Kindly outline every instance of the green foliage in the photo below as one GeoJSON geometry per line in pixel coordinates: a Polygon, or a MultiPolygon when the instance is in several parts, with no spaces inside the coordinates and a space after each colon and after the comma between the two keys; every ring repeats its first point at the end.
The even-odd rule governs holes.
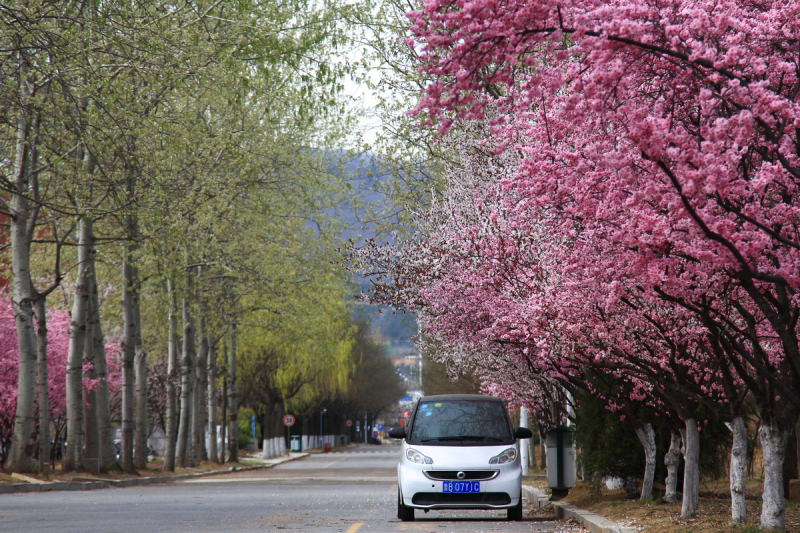
{"type": "Polygon", "coordinates": [[[356,322],[354,335],[353,356],[355,364],[352,376],[352,387],[348,393],[343,399],[345,406],[341,411],[360,414],[367,413],[373,418],[378,416],[387,409],[395,405],[398,400],[406,394],[402,381],[396,373],[394,365],[383,347],[372,334],[368,325],[364,322],[356,322]]]}
{"type": "MultiPolygon", "coordinates": [[[[641,479],[644,473],[645,463],[644,451],[631,423],[619,413],[606,410],[604,402],[585,392],[576,393],[576,443],[580,451],[578,458],[579,465],[590,478],[598,482],[604,477],[618,477],[624,479],[641,479]]],[[[725,476],[731,441],[730,432],[719,419],[709,415],[707,420],[702,406],[698,406],[698,418],[701,422],[700,441],[700,465],[701,477],[716,479],[725,476]]],[[[656,480],[664,479],[665,475],[662,459],[669,445],[671,428],[664,417],[655,416],[653,412],[640,407],[636,413],[642,421],[650,422],[656,434],[657,460],[656,480]]]]}
{"type": "MultiPolygon", "coordinates": [[[[244,449],[249,443],[249,441],[252,437],[252,417],[255,416],[255,412],[249,407],[240,407],[238,411],[238,416],[237,420],[239,432],[238,433],[238,444],[240,449],[244,449]]],[[[255,437],[258,441],[262,433],[261,425],[257,416],[256,415],[255,432],[256,430],[255,437]]]]}
{"type": "Polygon", "coordinates": [[[620,414],[606,410],[604,402],[588,394],[584,393],[577,396],[576,426],[575,437],[577,446],[580,451],[578,456],[579,468],[583,470],[588,477],[598,482],[605,477],[618,477],[624,479],[640,479],[644,472],[645,462],[644,451],[630,423],[620,419],[620,414]]]}
{"type": "Polygon", "coordinates": [[[273,303],[266,295],[245,299],[246,304],[253,309],[242,321],[240,328],[239,388],[242,401],[256,410],[282,403],[290,409],[304,403],[314,402],[322,396],[346,393],[353,365],[352,348],[352,330],[349,319],[350,310],[343,297],[347,285],[340,272],[320,272],[307,268],[303,270],[296,269],[296,278],[285,280],[281,299],[273,303]],[[271,312],[272,307],[281,309],[280,313],[271,312]]]}

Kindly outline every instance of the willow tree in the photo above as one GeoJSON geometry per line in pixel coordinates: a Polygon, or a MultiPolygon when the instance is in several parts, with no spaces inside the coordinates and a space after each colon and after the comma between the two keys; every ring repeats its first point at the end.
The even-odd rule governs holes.
{"type": "Polygon", "coordinates": [[[240,343],[239,352],[240,362],[238,388],[242,404],[251,408],[262,417],[262,422],[265,456],[276,456],[282,449],[283,428],[281,421],[289,406],[312,402],[323,397],[343,395],[347,392],[354,363],[352,356],[353,329],[350,325],[350,310],[343,297],[348,289],[347,281],[335,273],[327,272],[327,261],[318,261],[315,266],[286,272],[281,283],[282,292],[270,296],[281,298],[280,314],[270,308],[279,309],[267,298],[251,299],[252,307],[267,309],[253,311],[242,317],[239,332],[240,343]]]}

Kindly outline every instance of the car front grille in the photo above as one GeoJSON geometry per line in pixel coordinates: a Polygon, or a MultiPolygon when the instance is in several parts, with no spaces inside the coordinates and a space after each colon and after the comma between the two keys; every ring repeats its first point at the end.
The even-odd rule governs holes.
{"type": "Polygon", "coordinates": [[[443,504],[452,505],[506,505],[510,504],[510,496],[506,493],[418,493],[413,496],[412,504],[425,506],[443,504]]]}
{"type": "Polygon", "coordinates": [[[436,480],[448,480],[469,481],[490,480],[497,476],[498,472],[497,470],[465,470],[461,471],[457,470],[429,470],[423,472],[429,479],[436,480]],[[459,472],[463,472],[464,476],[460,478],[458,476],[459,472]]]}

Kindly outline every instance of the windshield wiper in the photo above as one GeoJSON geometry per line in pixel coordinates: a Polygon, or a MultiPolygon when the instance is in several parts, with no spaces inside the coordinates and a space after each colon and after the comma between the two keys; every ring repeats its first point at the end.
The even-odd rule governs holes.
{"type": "Polygon", "coordinates": [[[488,441],[503,442],[503,439],[499,438],[486,436],[467,435],[465,436],[445,436],[433,438],[425,439],[421,439],[421,442],[440,441],[488,441]]]}

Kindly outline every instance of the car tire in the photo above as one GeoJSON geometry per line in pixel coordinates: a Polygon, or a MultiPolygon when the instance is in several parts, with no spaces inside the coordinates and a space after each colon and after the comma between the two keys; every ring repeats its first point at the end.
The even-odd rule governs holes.
{"type": "Polygon", "coordinates": [[[521,521],[523,517],[523,510],[522,499],[521,496],[519,502],[515,507],[508,508],[507,513],[507,519],[510,521],[521,521]]]}
{"type": "Polygon", "coordinates": [[[401,521],[406,522],[414,521],[414,508],[406,506],[403,503],[401,493],[398,487],[397,516],[401,521]]]}

